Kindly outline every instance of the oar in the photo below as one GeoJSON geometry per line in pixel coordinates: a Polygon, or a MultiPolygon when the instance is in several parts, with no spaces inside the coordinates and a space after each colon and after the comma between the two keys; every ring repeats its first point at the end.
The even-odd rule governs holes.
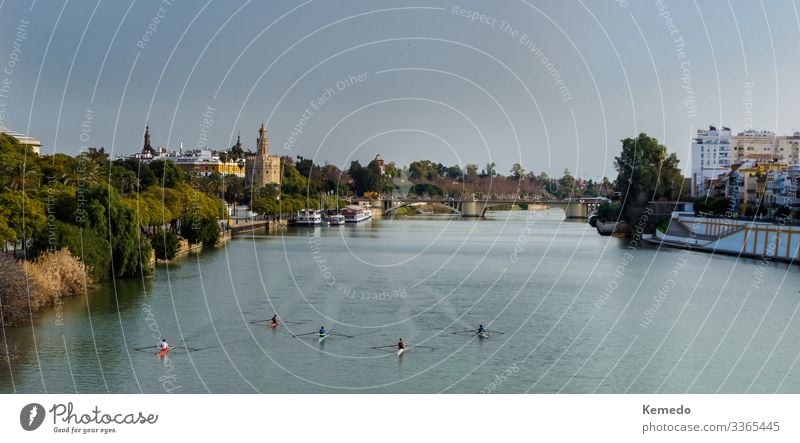
{"type": "Polygon", "coordinates": [[[248,323],[252,324],[268,322],[272,320],[270,319],[266,319],[262,320],[252,320],[248,322],[248,323]]]}
{"type": "Polygon", "coordinates": [[[214,348],[220,347],[220,345],[210,345],[212,346],[208,346],[199,348],[193,348],[187,347],[183,349],[185,349],[190,352],[195,352],[204,350],[214,348]]]}
{"type": "Polygon", "coordinates": [[[306,336],[308,335],[319,334],[318,330],[317,332],[313,332],[300,334],[294,334],[291,336],[295,337],[306,336]]]}
{"type": "Polygon", "coordinates": [[[472,333],[478,329],[471,329],[469,330],[454,332],[451,333],[453,334],[472,333]]]}
{"type": "Polygon", "coordinates": [[[408,347],[413,348],[422,348],[433,349],[437,349],[434,347],[427,346],[421,345],[411,345],[408,347]]]}
{"type": "MultiPolygon", "coordinates": [[[[503,335],[506,333],[499,331],[495,330],[491,330],[491,333],[499,334],[503,334],[503,335]]],[[[488,328],[487,330],[487,334],[489,332],[488,328]]]]}
{"type": "Polygon", "coordinates": [[[279,322],[281,322],[289,324],[296,324],[298,325],[303,324],[309,322],[309,320],[295,321],[289,321],[282,320],[279,322]]]}
{"type": "Polygon", "coordinates": [[[347,338],[354,338],[355,336],[348,335],[339,333],[331,332],[330,335],[334,335],[341,336],[347,338]]]}
{"type": "Polygon", "coordinates": [[[398,346],[396,345],[388,345],[384,346],[377,346],[370,348],[373,349],[392,348],[396,348],[398,346]]]}

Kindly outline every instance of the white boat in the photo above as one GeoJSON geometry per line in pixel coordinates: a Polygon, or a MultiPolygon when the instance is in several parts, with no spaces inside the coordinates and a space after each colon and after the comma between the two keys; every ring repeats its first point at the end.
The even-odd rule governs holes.
{"type": "Polygon", "coordinates": [[[297,214],[296,220],[295,224],[305,226],[317,226],[322,224],[322,215],[321,211],[317,210],[309,209],[301,209],[297,214]]]}
{"type": "Polygon", "coordinates": [[[397,351],[397,356],[399,357],[404,353],[405,349],[406,348],[402,348],[397,351]]]}
{"type": "Polygon", "coordinates": [[[320,344],[324,342],[324,341],[328,336],[330,334],[325,334],[320,336],[319,341],[320,344]]]}
{"type": "Polygon", "coordinates": [[[344,216],[340,214],[336,214],[329,217],[329,221],[330,225],[343,225],[345,222],[345,216],[344,216]]]}
{"type": "Polygon", "coordinates": [[[480,332],[482,333],[478,333],[479,338],[484,339],[488,338],[488,333],[486,332],[480,332]]]}
{"type": "Polygon", "coordinates": [[[369,219],[372,217],[372,213],[370,209],[365,207],[357,206],[347,206],[339,212],[344,216],[346,223],[356,223],[364,221],[369,219]]]}

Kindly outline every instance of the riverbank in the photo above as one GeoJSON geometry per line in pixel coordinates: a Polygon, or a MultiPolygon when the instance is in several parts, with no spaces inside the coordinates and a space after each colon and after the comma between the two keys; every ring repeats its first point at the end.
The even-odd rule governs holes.
{"type": "Polygon", "coordinates": [[[665,230],[657,229],[654,236],[647,242],[671,247],[686,248],[697,251],[759,259],[766,259],[787,263],[799,263],[798,256],[800,252],[800,226],[786,224],[719,218],[700,217],[690,213],[674,212],[665,230]]]}

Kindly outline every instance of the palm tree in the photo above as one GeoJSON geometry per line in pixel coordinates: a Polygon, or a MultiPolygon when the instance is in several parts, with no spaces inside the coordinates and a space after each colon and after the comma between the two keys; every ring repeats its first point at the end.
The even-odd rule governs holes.
{"type": "Polygon", "coordinates": [[[10,186],[13,191],[23,190],[30,187],[32,181],[36,174],[36,171],[31,169],[26,168],[25,163],[20,163],[15,164],[11,169],[11,179],[10,186]]]}

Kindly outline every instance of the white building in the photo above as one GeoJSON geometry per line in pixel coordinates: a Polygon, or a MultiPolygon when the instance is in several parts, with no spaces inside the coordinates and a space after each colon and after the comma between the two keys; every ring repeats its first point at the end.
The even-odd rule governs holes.
{"type": "Polygon", "coordinates": [[[39,155],[42,144],[38,139],[10,130],[6,128],[0,127],[0,133],[6,134],[13,137],[17,139],[18,143],[30,146],[35,154],[39,155]]]}
{"type": "Polygon", "coordinates": [[[717,180],[719,175],[730,172],[731,162],[731,130],[725,126],[720,130],[711,125],[708,130],[697,129],[697,134],[692,143],[691,176],[692,196],[700,196],[706,193],[713,181],[717,180]]]}

